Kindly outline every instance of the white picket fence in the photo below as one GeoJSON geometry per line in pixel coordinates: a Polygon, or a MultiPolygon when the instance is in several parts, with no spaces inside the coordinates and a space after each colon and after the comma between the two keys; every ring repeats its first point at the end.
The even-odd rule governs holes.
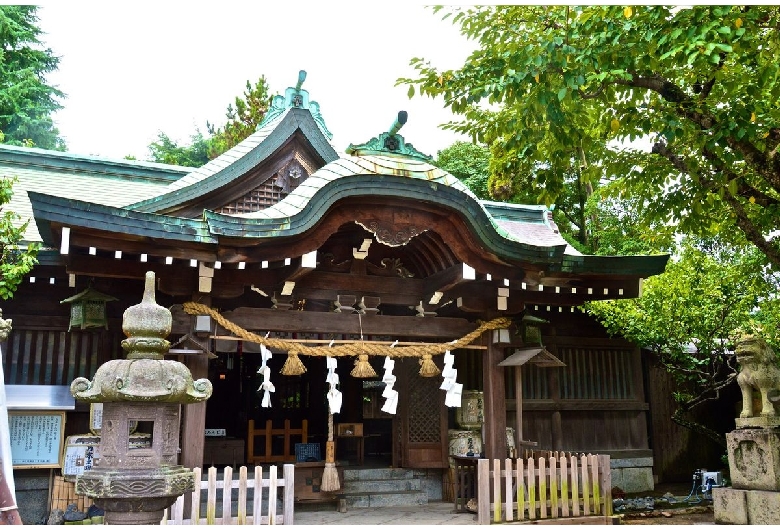
{"type": "Polygon", "coordinates": [[[294,520],[294,464],[284,464],[282,479],[277,476],[277,466],[268,466],[268,478],[263,478],[263,466],[255,466],[252,478],[248,478],[246,466],[239,467],[237,479],[233,479],[233,468],[225,467],[222,480],[217,480],[217,469],[213,467],[208,469],[207,478],[203,480],[201,468],[194,468],[196,478],[194,491],[190,494],[191,502],[191,511],[189,517],[184,516],[185,495],[180,496],[170,508],[166,510],[161,525],[218,525],[275,525],[279,524],[292,525],[294,520]],[[252,515],[247,515],[248,490],[252,490],[252,515]],[[222,509],[221,516],[217,518],[218,490],[222,493],[221,497],[222,509]],[[233,491],[237,491],[237,514],[233,514],[233,491]],[[206,496],[206,510],[205,517],[200,512],[204,492],[206,496]],[[282,514],[277,514],[277,502],[281,488],[282,514]],[[265,489],[267,494],[263,503],[265,489]]]}
{"type": "Polygon", "coordinates": [[[553,455],[545,457],[511,460],[504,460],[496,459],[481,459],[477,462],[477,524],[486,524],[517,521],[540,523],[589,523],[612,524],[612,509],[610,459],[608,455],[553,455]]]}

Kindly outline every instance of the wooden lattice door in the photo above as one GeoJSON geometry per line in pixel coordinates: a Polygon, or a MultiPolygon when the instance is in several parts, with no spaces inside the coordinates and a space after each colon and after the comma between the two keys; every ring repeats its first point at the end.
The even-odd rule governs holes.
{"type": "Polygon", "coordinates": [[[394,462],[404,468],[446,468],[448,464],[447,439],[447,414],[444,402],[445,393],[439,389],[442,377],[423,377],[419,375],[419,360],[415,358],[397,359],[394,372],[398,380],[395,386],[399,391],[398,413],[395,422],[395,429],[397,454],[401,462],[394,462]]]}

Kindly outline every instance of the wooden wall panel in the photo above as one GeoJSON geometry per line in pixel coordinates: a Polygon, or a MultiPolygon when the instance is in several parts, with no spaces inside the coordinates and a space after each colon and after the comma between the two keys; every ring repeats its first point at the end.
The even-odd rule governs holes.
{"type": "Polygon", "coordinates": [[[28,385],[69,385],[77,376],[92,378],[100,364],[111,359],[122,357],[121,340],[125,337],[121,331],[105,330],[75,330],[68,332],[62,330],[28,329],[15,326],[3,347],[5,384],[28,385]]]}

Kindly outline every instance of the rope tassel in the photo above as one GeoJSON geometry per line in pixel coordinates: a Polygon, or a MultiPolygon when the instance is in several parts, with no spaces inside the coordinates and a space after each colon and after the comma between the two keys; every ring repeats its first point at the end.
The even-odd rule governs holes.
{"type": "Polygon", "coordinates": [[[423,354],[422,358],[419,362],[421,366],[419,374],[424,377],[433,377],[439,375],[441,372],[432,360],[432,354],[423,354]]]}
{"type": "Polygon", "coordinates": [[[360,354],[355,362],[355,366],[350,373],[351,376],[358,378],[367,378],[378,377],[375,371],[368,361],[368,354],[360,354]]]}
{"type": "Polygon", "coordinates": [[[301,360],[299,359],[297,351],[292,351],[292,350],[288,352],[288,356],[280,373],[283,375],[291,376],[302,375],[307,371],[301,360]]]}

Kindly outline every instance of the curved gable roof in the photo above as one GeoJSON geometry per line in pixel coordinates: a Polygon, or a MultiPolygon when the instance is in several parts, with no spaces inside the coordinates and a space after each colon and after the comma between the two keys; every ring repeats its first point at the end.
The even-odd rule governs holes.
{"type": "Polygon", "coordinates": [[[300,132],[325,163],[336,160],[338,155],[321,126],[308,109],[288,108],[283,112],[264,122],[258,130],[237,145],[210,162],[172,183],[159,195],[143,201],[126,205],[128,209],[149,213],[169,211],[229,184],[231,182],[257,166],[281,148],[296,132],[300,132]]]}

